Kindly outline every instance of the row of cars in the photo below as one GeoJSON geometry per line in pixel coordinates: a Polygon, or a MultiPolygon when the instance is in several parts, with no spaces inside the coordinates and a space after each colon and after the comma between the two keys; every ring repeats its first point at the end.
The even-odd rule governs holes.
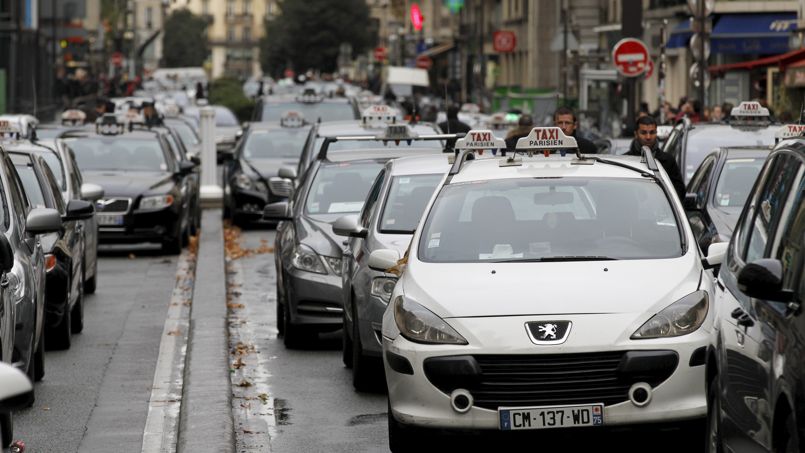
{"type": "MultiPolygon", "coordinates": [[[[456,152],[443,153],[445,137],[431,126],[399,124],[376,107],[357,122],[313,124],[296,167],[278,171],[291,191],[289,200],[270,203],[264,209],[265,220],[280,221],[276,234],[277,324],[287,346],[293,347],[318,332],[343,328],[345,366],[352,367],[355,387],[360,390],[383,384],[381,365],[389,395],[389,437],[392,451],[413,450],[431,429],[510,430],[668,423],[700,430],[707,419],[709,451],[796,451],[803,434],[802,304],[803,295],[805,155],[800,139],[752,145],[765,148],[765,155],[719,152],[698,156],[681,148],[672,155],[687,169],[697,158],[712,166],[709,179],[690,173],[689,196],[679,201],[665,171],[646,150],[642,157],[580,155],[574,140],[555,128],[536,128],[518,143],[515,155],[492,154],[504,148],[491,131],[474,130],[456,143],[456,152]],[[731,240],[724,230],[702,242],[705,231],[692,217],[708,201],[741,211],[731,240]],[[757,182],[741,168],[757,168],[757,182]],[[718,174],[731,174],[719,184],[718,174]]],[[[755,133],[770,128],[756,117],[728,125],[755,133]]],[[[673,148],[684,132],[674,131],[665,146],[673,148]]]]}
{"type": "MultiPolygon", "coordinates": [[[[0,313],[0,360],[25,372],[33,383],[45,375],[44,349],[68,349],[71,345],[71,334],[82,332],[84,295],[95,292],[98,284],[98,243],[157,242],[166,253],[178,253],[200,226],[199,178],[195,150],[197,135],[192,122],[177,117],[164,120],[160,126],[147,127],[141,118],[105,115],[93,124],[84,124],[85,115],[77,111],[66,111],[60,124],[39,124],[27,116],[0,117],[0,132],[3,136],[0,153],[3,205],[1,217],[0,254],[5,258],[2,263],[2,303],[0,313]]],[[[13,421],[9,406],[0,406],[0,443],[6,447],[13,437],[13,421]]],[[[33,389],[27,396],[27,404],[33,403],[33,389]]]]}

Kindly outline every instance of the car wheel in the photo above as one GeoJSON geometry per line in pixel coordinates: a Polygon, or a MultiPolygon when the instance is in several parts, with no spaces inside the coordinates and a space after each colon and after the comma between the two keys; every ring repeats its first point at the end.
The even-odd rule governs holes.
{"type": "Polygon", "coordinates": [[[232,212],[233,212],[229,204],[224,199],[223,215],[224,216],[222,216],[224,220],[229,219],[232,217],[232,212]]]}
{"type": "Polygon", "coordinates": [[[800,429],[795,422],[795,414],[791,411],[787,417],[785,423],[785,428],[784,432],[786,437],[779,442],[780,448],[776,449],[781,453],[801,453],[800,446],[800,429]]]}
{"type": "Polygon", "coordinates": [[[276,287],[276,322],[278,333],[280,336],[284,335],[285,330],[284,329],[284,300],[281,291],[279,278],[278,277],[276,287]]]}
{"type": "Polygon", "coordinates": [[[162,249],[163,253],[170,255],[178,255],[181,251],[181,238],[177,237],[173,237],[167,239],[163,241],[162,245],[162,249]]]}
{"type": "MultiPolygon", "coordinates": [[[[45,341],[44,328],[40,336],[39,341],[33,356],[34,367],[33,378],[34,376],[33,382],[39,382],[44,378],[45,374],[45,341]]],[[[33,404],[33,400],[32,398],[31,404],[33,404]]]]}
{"type": "Polygon", "coordinates": [[[389,450],[394,453],[421,451],[422,445],[426,444],[427,440],[423,438],[423,430],[412,426],[403,425],[394,418],[389,401],[387,414],[388,426],[389,450]]]}
{"type": "Polygon", "coordinates": [[[718,376],[714,376],[709,384],[707,393],[708,399],[707,429],[706,430],[706,449],[707,453],[722,453],[723,449],[722,445],[720,421],[720,404],[718,376]]]}
{"type": "MultiPolygon", "coordinates": [[[[83,302],[84,294],[83,285],[78,285],[78,296],[75,304],[72,310],[71,317],[71,331],[73,334],[82,333],[84,325],[83,320],[83,302]]],[[[82,263],[82,268],[81,275],[82,281],[85,274],[84,270],[84,266],[82,263]]]]}
{"type": "Polygon", "coordinates": [[[68,350],[71,346],[72,320],[72,311],[69,307],[69,304],[66,304],[63,317],[59,324],[48,332],[48,349],[53,350],[68,350]]]}
{"type": "Polygon", "coordinates": [[[193,211],[192,219],[190,223],[190,228],[189,230],[190,236],[194,236],[198,235],[199,230],[200,226],[200,209],[196,208],[193,211]]]}
{"type": "Polygon", "coordinates": [[[14,426],[13,419],[13,413],[10,412],[6,413],[0,413],[0,450],[2,450],[10,445],[13,441],[13,430],[14,426]]]}
{"type": "Polygon", "coordinates": [[[310,333],[302,326],[293,324],[291,320],[289,307],[284,307],[283,311],[284,329],[283,340],[286,348],[293,349],[302,347],[307,341],[310,333]]]}
{"type": "Polygon", "coordinates": [[[367,357],[363,352],[363,348],[360,336],[359,325],[359,319],[353,303],[352,342],[353,385],[356,391],[363,392],[370,391],[376,389],[378,385],[377,372],[377,362],[370,357],[367,357]]]}
{"type": "Polygon", "coordinates": [[[92,277],[85,280],[84,285],[84,294],[94,294],[96,290],[97,286],[98,271],[97,264],[97,249],[95,254],[96,258],[93,267],[94,271],[92,277]]]}
{"type": "Polygon", "coordinates": [[[351,369],[353,366],[353,350],[352,340],[349,333],[349,326],[347,325],[346,316],[343,317],[342,324],[342,361],[346,368],[351,369]]]}

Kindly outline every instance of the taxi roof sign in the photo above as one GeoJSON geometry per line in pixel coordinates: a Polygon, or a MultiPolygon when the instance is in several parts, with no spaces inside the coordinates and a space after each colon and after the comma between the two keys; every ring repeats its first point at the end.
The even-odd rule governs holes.
{"type": "Polygon", "coordinates": [[[64,111],[61,115],[61,120],[63,125],[79,125],[83,124],[86,119],[86,113],[80,110],[76,109],[69,109],[64,111]]]}
{"type": "Polygon", "coordinates": [[[125,126],[119,122],[115,114],[107,113],[96,120],[96,133],[100,135],[118,135],[123,133],[125,126]]]}
{"type": "Polygon", "coordinates": [[[380,104],[376,104],[368,106],[362,113],[361,120],[363,125],[393,124],[396,123],[396,110],[386,105],[380,104]]]}
{"type": "Polygon", "coordinates": [[[518,139],[516,146],[516,150],[525,150],[578,149],[578,145],[574,137],[567,137],[559,127],[534,127],[531,131],[528,136],[518,139]]]}
{"type": "Polygon", "coordinates": [[[805,130],[805,125],[793,124],[786,124],[779,128],[775,134],[775,137],[777,140],[781,140],[793,138],[802,137],[805,130]]]}
{"type": "Polygon", "coordinates": [[[746,101],[740,103],[738,106],[733,108],[730,116],[738,118],[743,117],[760,118],[764,117],[768,118],[770,115],[768,108],[763,107],[759,102],[753,101],[746,101]]]}
{"type": "Polygon", "coordinates": [[[491,130],[471,130],[462,138],[457,140],[455,144],[454,149],[458,150],[463,149],[477,150],[496,149],[506,149],[506,144],[504,140],[495,136],[491,130]]]}
{"type": "Polygon", "coordinates": [[[409,126],[405,124],[396,125],[395,123],[387,126],[383,132],[378,138],[384,141],[393,140],[397,141],[404,140],[410,140],[418,137],[418,134],[409,126]]]}
{"type": "Polygon", "coordinates": [[[295,111],[287,111],[282,114],[280,121],[280,125],[283,127],[301,127],[305,124],[305,120],[304,116],[301,112],[295,111]]]}

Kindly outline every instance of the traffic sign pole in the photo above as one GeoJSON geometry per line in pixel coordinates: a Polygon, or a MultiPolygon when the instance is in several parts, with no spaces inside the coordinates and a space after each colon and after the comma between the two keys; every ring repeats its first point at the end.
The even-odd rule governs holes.
{"type": "MultiPolygon", "coordinates": [[[[643,11],[642,0],[622,0],[621,5],[622,29],[622,34],[624,38],[632,38],[641,39],[643,34],[643,28],[642,21],[643,11]]],[[[635,121],[635,110],[637,94],[636,77],[627,77],[624,83],[627,101],[626,116],[626,123],[627,129],[633,128],[635,121]]]]}

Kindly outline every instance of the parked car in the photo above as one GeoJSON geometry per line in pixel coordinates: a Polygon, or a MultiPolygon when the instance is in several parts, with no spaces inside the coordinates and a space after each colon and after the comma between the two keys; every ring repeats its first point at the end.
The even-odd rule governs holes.
{"type": "Polygon", "coordinates": [[[7,364],[0,362],[0,451],[5,453],[13,441],[13,410],[26,406],[32,397],[33,386],[31,382],[22,372],[7,364]]]}
{"type": "Polygon", "coordinates": [[[46,347],[53,349],[69,349],[71,345],[71,334],[83,331],[83,307],[85,264],[84,259],[86,246],[83,221],[95,216],[93,203],[77,199],[65,204],[52,172],[41,156],[23,151],[10,151],[9,156],[19,176],[28,201],[32,206],[54,209],[60,213],[62,220],[61,231],[41,236],[41,242],[45,257],[46,282],[45,289],[45,309],[46,347]]]}
{"type": "Polygon", "coordinates": [[[728,246],[725,259],[718,276],[715,304],[717,311],[715,330],[708,354],[707,372],[708,416],[708,450],[712,451],[800,453],[805,443],[805,316],[802,309],[805,302],[805,139],[795,139],[780,143],[768,157],[748,197],[728,246]]]}

